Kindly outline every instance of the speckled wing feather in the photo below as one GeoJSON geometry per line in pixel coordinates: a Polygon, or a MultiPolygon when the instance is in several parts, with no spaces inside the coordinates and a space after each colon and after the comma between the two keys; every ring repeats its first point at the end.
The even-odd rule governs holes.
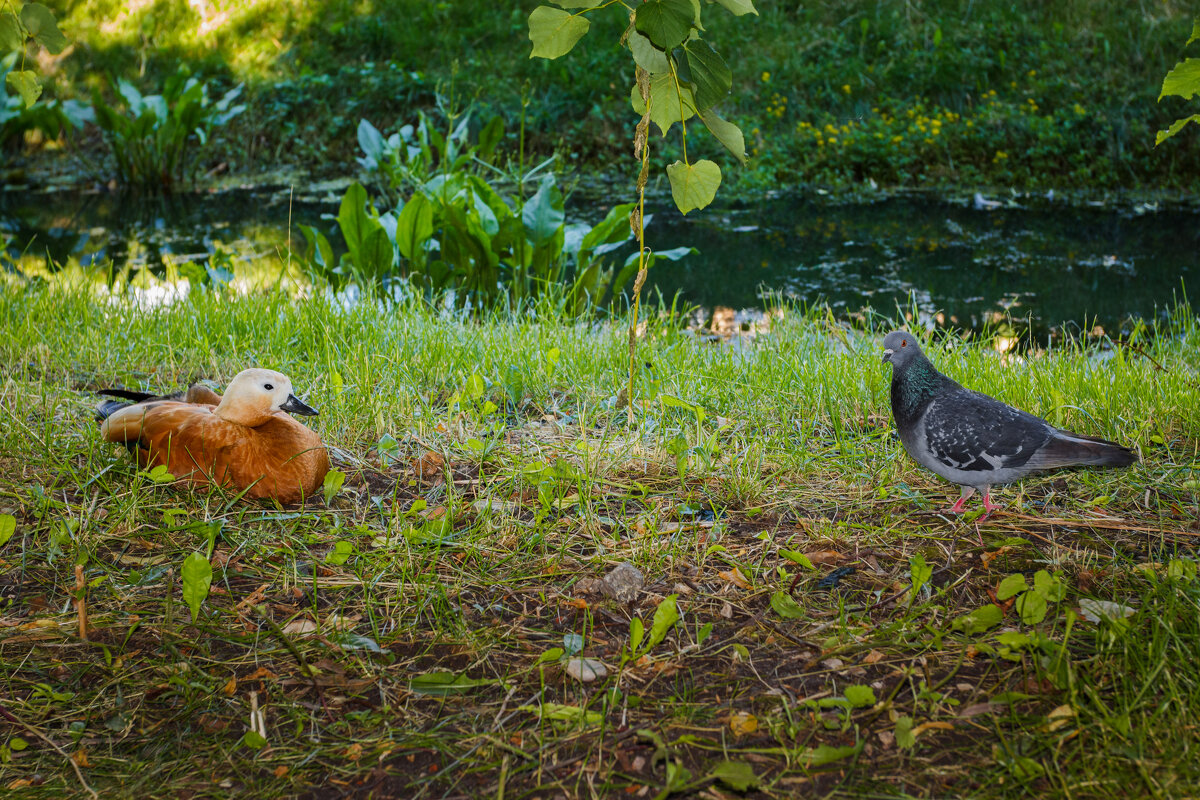
{"type": "Polygon", "coordinates": [[[982,394],[964,389],[960,389],[937,396],[930,404],[924,419],[926,445],[933,456],[947,467],[968,472],[986,472],[1024,468],[1032,457],[1054,437],[1056,430],[1043,420],[982,394]]]}

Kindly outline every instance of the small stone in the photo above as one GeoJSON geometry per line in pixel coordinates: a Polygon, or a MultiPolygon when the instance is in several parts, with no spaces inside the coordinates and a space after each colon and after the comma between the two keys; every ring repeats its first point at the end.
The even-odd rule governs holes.
{"type": "Polygon", "coordinates": [[[609,672],[603,663],[597,659],[577,657],[568,660],[565,669],[568,675],[582,682],[586,683],[605,678],[609,672]]]}
{"type": "Polygon", "coordinates": [[[642,572],[628,562],[623,562],[615,567],[603,578],[601,588],[603,593],[623,603],[632,602],[638,595],[646,582],[642,572]]]}

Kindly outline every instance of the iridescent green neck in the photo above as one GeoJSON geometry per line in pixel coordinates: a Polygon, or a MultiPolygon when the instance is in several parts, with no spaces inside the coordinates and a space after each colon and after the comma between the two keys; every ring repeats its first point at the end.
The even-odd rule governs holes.
{"type": "Polygon", "coordinates": [[[898,421],[915,421],[920,415],[924,408],[945,385],[952,382],[944,376],[922,355],[914,358],[894,371],[891,389],[891,397],[893,412],[898,421]]]}

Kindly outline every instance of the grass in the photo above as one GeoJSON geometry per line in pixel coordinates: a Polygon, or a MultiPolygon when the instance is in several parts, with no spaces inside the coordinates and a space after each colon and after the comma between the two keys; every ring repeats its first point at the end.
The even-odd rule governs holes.
{"type": "MultiPolygon", "coordinates": [[[[1154,133],[1192,110],[1177,97],[1155,102],[1165,74],[1184,54],[1195,11],[1189,4],[1026,0],[1005,4],[934,0],[839,0],[810,7],[762,2],[757,16],[734,18],[714,6],[704,16],[710,40],[734,69],[733,93],[721,112],[742,126],[753,158],[749,168],[727,168],[725,186],[751,192],[803,183],[861,192],[873,181],[883,188],[902,187],[1189,191],[1200,163],[1185,145],[1154,148],[1154,133]]],[[[299,5],[281,0],[214,0],[203,5],[174,0],[130,4],[113,0],[52,2],[75,48],[67,55],[43,65],[51,80],[48,96],[89,98],[93,90],[111,93],[107,80],[121,76],[154,93],[181,64],[220,82],[246,82],[249,109],[210,150],[204,169],[261,176],[290,165],[327,177],[355,169],[356,129],[361,117],[390,134],[449,90],[507,118],[506,151],[515,152],[522,85],[530,86],[528,145],[542,155],[561,149],[567,164],[605,173],[629,153],[636,117],[629,111],[629,56],[614,45],[628,21],[622,9],[598,13],[590,35],[568,57],[552,62],[529,58],[526,19],[536,2],[501,8],[476,0],[449,3],[324,0],[299,5]]],[[[699,136],[690,147],[708,157],[722,152],[711,137],[699,136]]],[[[678,140],[672,134],[655,164],[678,158],[678,140]]],[[[623,171],[629,184],[636,171],[631,160],[623,171]]]]}
{"type": "Polygon", "coordinates": [[[1188,797],[1200,786],[1194,711],[1200,701],[1200,587],[1195,572],[1200,466],[1200,324],[1185,306],[1145,340],[1104,350],[1069,343],[1020,358],[950,338],[932,340],[930,354],[950,375],[1074,429],[1137,445],[1144,461],[1128,471],[1053,473],[998,492],[1005,509],[983,523],[937,514],[958,492],[913,465],[892,433],[878,336],[796,309],[780,310],[758,334],[714,344],[660,315],[648,320],[638,353],[646,397],[633,430],[615,404],[626,356],[622,328],[528,313],[471,321],[414,306],[339,305],[324,296],[198,292],[169,307],[32,284],[0,290],[0,512],[16,516],[16,534],[0,549],[1,785],[29,797],[108,796],[502,797],[732,796],[746,778],[748,796],[1188,797]],[[322,414],[315,422],[347,480],[334,495],[285,509],[157,484],[97,437],[93,390],[106,386],[171,388],[202,377],[222,382],[251,363],[280,369],[322,414]],[[1007,575],[1057,574],[1066,593],[1032,624],[995,591],[1007,575]],[[214,536],[212,589],[194,621],[180,590],[180,565],[214,536]],[[631,603],[604,596],[596,582],[622,561],[642,571],[646,584],[631,603]],[[1089,597],[1132,607],[1132,617],[1089,622],[1078,614],[1089,597]],[[608,677],[582,684],[565,671],[573,652],[605,663],[608,677]],[[1003,623],[977,632],[956,619],[996,603],[1003,623]],[[663,641],[630,652],[632,618],[642,619],[649,642],[658,615],[663,641]],[[908,590],[917,555],[933,570],[925,587],[908,590]],[[80,639],[75,599],[85,594],[89,637],[80,639]],[[674,595],[680,620],[664,617],[674,595]]]}

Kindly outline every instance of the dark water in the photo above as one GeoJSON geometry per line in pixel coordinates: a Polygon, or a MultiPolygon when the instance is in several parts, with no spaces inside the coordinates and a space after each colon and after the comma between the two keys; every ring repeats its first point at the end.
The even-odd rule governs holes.
{"type": "MultiPolygon", "coordinates": [[[[659,211],[647,231],[649,245],[664,249],[692,244],[701,252],[676,263],[662,262],[651,272],[649,287],[704,307],[761,308],[766,290],[794,299],[828,302],[839,314],[850,315],[868,307],[888,315],[913,309],[938,324],[973,329],[1001,324],[1010,317],[1036,335],[1064,328],[1077,331],[1097,325],[1114,334],[1132,318],[1153,318],[1184,296],[1200,293],[1200,214],[1188,209],[1108,209],[1075,207],[1038,200],[1019,207],[976,207],[976,203],[902,197],[866,204],[834,204],[818,200],[775,198],[750,206],[682,215],[659,211]]],[[[91,265],[144,266],[161,275],[164,254],[177,263],[277,266],[287,249],[290,212],[294,248],[304,246],[295,226],[302,222],[330,231],[331,223],[320,216],[336,212],[339,187],[322,198],[275,193],[239,191],[136,201],[113,194],[0,192],[0,230],[8,237],[7,253],[91,265]]],[[[576,198],[573,209],[582,217],[600,217],[602,204],[576,198]]]]}

